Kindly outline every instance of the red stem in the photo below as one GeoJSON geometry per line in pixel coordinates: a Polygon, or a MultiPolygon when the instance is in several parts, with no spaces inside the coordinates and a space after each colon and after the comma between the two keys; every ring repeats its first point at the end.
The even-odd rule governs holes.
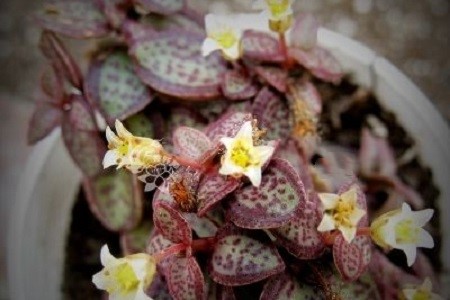
{"type": "Polygon", "coordinates": [[[193,252],[198,252],[202,251],[202,252],[211,250],[214,245],[215,241],[215,237],[207,237],[209,238],[204,238],[193,240],[191,245],[181,243],[173,245],[153,255],[153,257],[157,263],[170,256],[175,255],[181,252],[186,250],[190,247],[193,252]]]}

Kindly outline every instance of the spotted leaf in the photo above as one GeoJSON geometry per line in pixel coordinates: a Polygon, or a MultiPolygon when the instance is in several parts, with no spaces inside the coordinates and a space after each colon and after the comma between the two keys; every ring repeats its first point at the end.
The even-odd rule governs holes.
{"type": "Polygon", "coordinates": [[[183,9],[185,4],[185,0],[133,0],[133,1],[140,12],[145,13],[155,13],[163,15],[170,15],[175,13],[183,9]]]}
{"type": "Polygon", "coordinates": [[[308,69],[314,76],[325,81],[330,82],[337,84],[342,80],[343,74],[340,64],[328,50],[319,47],[315,47],[310,50],[303,50],[296,48],[290,48],[289,55],[297,61],[301,65],[308,69]]]}
{"type": "Polygon", "coordinates": [[[176,129],[173,134],[173,141],[175,152],[183,156],[190,158],[194,160],[200,160],[207,151],[211,149],[212,145],[208,137],[202,132],[193,128],[183,126],[176,129]]]}
{"type": "Polygon", "coordinates": [[[284,58],[281,52],[278,40],[266,33],[260,31],[246,30],[242,38],[242,44],[244,56],[247,58],[255,60],[273,62],[280,62],[284,60],[284,58]]]}
{"type": "Polygon", "coordinates": [[[99,56],[90,66],[85,83],[85,89],[88,99],[94,106],[98,108],[109,124],[113,125],[116,119],[122,120],[143,109],[152,100],[152,96],[149,90],[134,73],[132,61],[124,52],[115,52],[103,57],[99,56]]]}
{"type": "Polygon", "coordinates": [[[157,33],[137,41],[133,45],[130,50],[131,54],[136,58],[137,62],[136,70],[139,77],[147,84],[159,92],[169,95],[192,100],[198,100],[211,98],[219,96],[220,92],[219,88],[222,75],[225,70],[225,64],[222,58],[218,55],[210,55],[206,57],[202,56],[200,50],[203,39],[202,35],[188,31],[178,30],[172,30],[158,33],[157,33]]]}
{"type": "Polygon", "coordinates": [[[256,229],[273,228],[285,225],[292,219],[299,214],[306,201],[304,187],[297,172],[293,168],[285,159],[276,158],[272,160],[263,174],[261,185],[257,187],[249,185],[235,192],[233,201],[230,202],[229,215],[230,219],[238,226],[245,228],[256,229]]]}
{"type": "MultiPolygon", "coordinates": [[[[146,252],[152,255],[156,254],[174,245],[171,241],[166,238],[154,228],[151,234],[146,248],[146,252]]],[[[164,276],[167,276],[169,267],[172,260],[174,256],[168,256],[160,261],[158,264],[158,268],[164,276]]]]}
{"type": "Polygon", "coordinates": [[[229,223],[218,235],[218,239],[211,259],[211,267],[212,265],[211,275],[212,279],[218,283],[229,286],[235,286],[248,284],[262,280],[272,275],[282,272],[285,268],[284,262],[273,245],[264,240],[247,236],[245,231],[236,228],[229,223]]]}
{"type": "Polygon", "coordinates": [[[274,93],[267,88],[263,88],[256,97],[252,107],[254,117],[258,118],[258,123],[260,127],[267,129],[267,133],[266,138],[269,140],[273,140],[280,139],[284,142],[289,136],[292,129],[289,110],[286,102],[278,95],[274,93]]]}
{"type": "Polygon", "coordinates": [[[97,6],[95,1],[81,0],[54,0],[45,3],[43,8],[35,14],[35,18],[40,26],[46,29],[57,32],[72,38],[87,38],[100,37],[105,35],[109,32],[107,21],[105,17],[97,6]]]}
{"type": "Polygon", "coordinates": [[[170,294],[167,283],[164,277],[158,272],[157,272],[154,277],[151,284],[147,289],[145,292],[150,297],[154,300],[171,300],[173,299],[171,295],[170,294]]]}
{"type": "Polygon", "coordinates": [[[184,213],[183,215],[186,219],[191,227],[197,235],[198,237],[202,238],[215,236],[217,231],[217,227],[215,223],[209,219],[205,217],[199,217],[194,213],[184,213]]]}
{"type": "Polygon", "coordinates": [[[213,209],[217,204],[229,194],[233,192],[240,184],[239,180],[235,179],[231,177],[224,176],[216,173],[208,173],[201,179],[197,193],[198,203],[198,216],[204,216],[208,212],[213,209]]]}
{"type": "Polygon", "coordinates": [[[178,210],[174,209],[172,206],[162,202],[159,202],[153,205],[153,216],[154,224],[163,235],[168,239],[175,243],[183,243],[190,244],[192,240],[192,234],[191,229],[187,221],[178,210]]]}
{"type": "Polygon", "coordinates": [[[145,252],[148,239],[153,228],[153,223],[147,220],[145,220],[138,226],[129,231],[122,233],[120,237],[120,242],[123,253],[126,255],[145,252]]]}
{"type": "Polygon", "coordinates": [[[97,130],[94,118],[90,109],[84,99],[81,96],[74,95],[70,96],[72,100],[70,109],[64,112],[62,124],[62,133],[64,142],[73,160],[86,176],[94,176],[103,170],[102,164],[102,160],[106,150],[105,144],[97,130]]]}
{"type": "Polygon", "coordinates": [[[61,124],[62,114],[63,114],[60,108],[57,107],[51,103],[37,103],[29,124],[28,126],[27,139],[29,144],[32,145],[44,138],[49,134],[57,127],[61,124]]]}
{"type": "Polygon", "coordinates": [[[296,278],[291,275],[286,273],[281,273],[283,274],[273,276],[268,280],[264,286],[260,299],[261,300],[277,300],[300,299],[309,299],[311,300],[320,298],[320,292],[309,286],[305,284],[299,282],[296,278]]]}
{"type": "Polygon", "coordinates": [[[353,281],[359,278],[359,276],[365,272],[371,259],[371,241],[369,236],[356,236],[350,244],[344,239],[342,235],[338,235],[333,244],[333,254],[334,262],[339,272],[343,278],[348,281],[353,281]]]}
{"type": "Polygon", "coordinates": [[[204,299],[206,296],[206,288],[204,276],[194,256],[188,257],[176,257],[171,263],[167,279],[170,292],[172,296],[175,300],[191,300],[204,299]]]}
{"type": "Polygon", "coordinates": [[[381,298],[379,291],[372,277],[367,273],[366,273],[361,276],[356,280],[352,282],[344,281],[342,279],[339,275],[333,272],[327,279],[333,292],[338,295],[343,299],[366,300],[394,299],[398,299],[398,294],[393,298],[381,298]]]}
{"type": "Polygon", "coordinates": [[[245,99],[249,98],[253,96],[257,93],[257,87],[253,83],[250,77],[243,74],[239,71],[229,70],[225,72],[224,78],[222,82],[222,91],[225,97],[231,100],[238,100],[245,99]]]}
{"type": "Polygon", "coordinates": [[[124,123],[125,126],[133,135],[141,137],[156,138],[157,136],[155,133],[156,129],[155,128],[159,124],[154,124],[157,122],[152,122],[149,117],[148,117],[143,113],[137,113],[130,117],[125,120],[124,123]]]}
{"type": "Polygon", "coordinates": [[[237,133],[241,127],[244,122],[252,120],[251,114],[244,113],[240,112],[231,112],[223,115],[218,119],[214,122],[209,124],[205,129],[205,133],[210,140],[215,144],[223,137],[234,137],[237,133]]]}
{"type": "Polygon", "coordinates": [[[307,202],[305,209],[286,225],[271,230],[271,233],[277,238],[276,242],[282,246],[293,255],[301,259],[313,259],[319,257],[325,251],[325,245],[320,234],[317,230],[317,226],[319,225],[320,221],[316,214],[316,205],[312,202],[307,202]]]}
{"type": "Polygon", "coordinates": [[[288,75],[286,71],[277,67],[267,66],[258,66],[254,69],[263,82],[266,82],[273,87],[279,91],[279,92],[284,93],[286,92],[288,75]]]}
{"type": "Polygon", "coordinates": [[[142,213],[143,197],[142,192],[137,180],[128,172],[124,170],[105,170],[102,174],[94,178],[85,178],[83,185],[91,210],[105,227],[113,231],[132,230],[140,220],[142,213]]]}

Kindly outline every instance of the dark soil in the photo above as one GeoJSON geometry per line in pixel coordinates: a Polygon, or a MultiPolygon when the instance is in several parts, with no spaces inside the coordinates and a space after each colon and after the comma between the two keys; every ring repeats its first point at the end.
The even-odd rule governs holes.
{"type": "MultiPolygon", "coordinates": [[[[389,140],[398,158],[414,145],[413,140],[396,121],[395,115],[383,109],[372,94],[362,90],[345,80],[338,86],[317,82],[321,94],[324,102],[324,111],[322,115],[320,133],[323,139],[355,150],[359,148],[359,142],[361,129],[368,114],[375,115],[388,126],[389,134],[389,140]],[[332,121],[333,116],[331,112],[343,106],[347,107],[339,117],[339,124],[338,129],[332,121]]],[[[100,247],[107,243],[110,247],[112,253],[119,255],[120,251],[119,240],[119,235],[108,231],[95,218],[90,211],[82,191],[81,190],[73,208],[70,232],[67,244],[67,254],[65,264],[63,291],[66,299],[101,299],[101,292],[96,289],[91,280],[92,276],[101,269],[99,254],[100,247]]],[[[410,162],[402,165],[397,172],[404,182],[413,187],[423,198],[427,207],[435,209],[436,213],[433,219],[431,232],[435,242],[435,247],[424,251],[431,261],[436,270],[440,270],[440,249],[441,241],[439,229],[439,215],[435,202],[439,193],[433,182],[432,175],[429,168],[422,166],[419,158],[415,157],[410,162]]],[[[405,265],[404,257],[394,251],[389,257],[394,260],[400,265],[405,265]]],[[[380,193],[380,198],[384,197],[380,193]]]]}

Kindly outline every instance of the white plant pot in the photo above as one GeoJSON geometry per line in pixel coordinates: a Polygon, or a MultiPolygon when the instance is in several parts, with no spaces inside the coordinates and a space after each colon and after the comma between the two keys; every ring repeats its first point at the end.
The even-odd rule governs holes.
{"type": "MultiPolygon", "coordinates": [[[[54,300],[63,298],[61,291],[66,238],[70,223],[71,210],[79,188],[81,175],[70,159],[62,143],[59,130],[36,146],[29,159],[19,186],[18,194],[11,217],[8,245],[8,270],[10,297],[16,300],[39,299],[54,300]]],[[[384,107],[397,115],[399,121],[410,135],[415,139],[419,153],[424,165],[431,167],[435,181],[441,191],[439,203],[442,231],[446,232],[445,228],[450,228],[450,218],[443,217],[450,212],[450,186],[447,181],[450,177],[450,152],[447,147],[450,143],[450,128],[426,96],[404,75],[385,59],[377,56],[374,52],[357,42],[341,35],[325,29],[319,29],[318,40],[320,45],[331,50],[341,63],[345,71],[352,74],[352,81],[372,89],[384,107]]],[[[450,238],[444,235],[442,253],[450,253],[450,238]]],[[[446,273],[450,270],[450,256],[442,255],[443,268],[446,273]]]]}

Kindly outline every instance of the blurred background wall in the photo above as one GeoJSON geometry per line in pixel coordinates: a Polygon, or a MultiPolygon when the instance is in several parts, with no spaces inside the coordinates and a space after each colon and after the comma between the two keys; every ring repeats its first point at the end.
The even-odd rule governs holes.
{"type": "MultiPolygon", "coordinates": [[[[450,0],[297,0],[295,6],[295,10],[313,12],[324,27],[334,30],[360,41],[390,60],[413,80],[425,93],[449,121],[450,114],[450,0]]],[[[0,299],[7,299],[7,288],[5,278],[6,263],[5,252],[5,241],[9,211],[14,198],[16,187],[21,184],[18,180],[30,149],[26,146],[25,139],[26,125],[32,110],[33,91],[38,81],[43,59],[37,48],[40,30],[31,22],[30,13],[41,6],[44,0],[0,0],[0,194],[0,299]]],[[[217,12],[244,10],[248,9],[250,0],[213,1],[205,0],[190,0],[198,7],[217,12]]]]}

